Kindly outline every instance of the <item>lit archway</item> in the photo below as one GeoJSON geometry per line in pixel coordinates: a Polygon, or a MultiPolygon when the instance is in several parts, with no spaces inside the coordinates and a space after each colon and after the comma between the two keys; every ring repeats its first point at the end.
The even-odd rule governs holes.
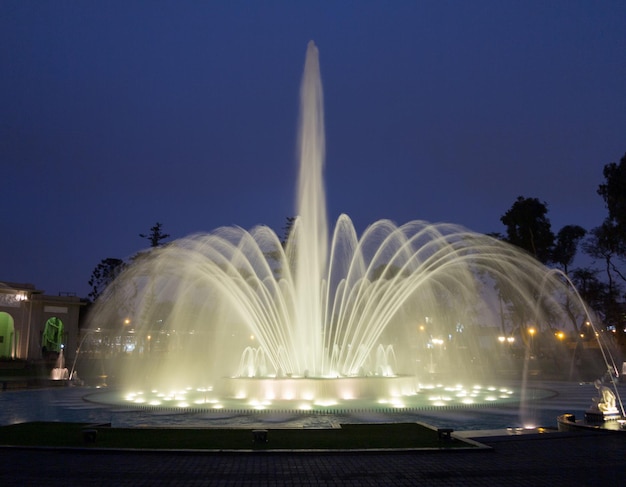
{"type": "Polygon", "coordinates": [[[12,316],[5,312],[0,312],[0,358],[13,358],[15,337],[14,320],[12,316]]]}
{"type": "Polygon", "coordinates": [[[56,317],[50,317],[46,323],[42,335],[42,352],[44,355],[51,352],[59,353],[63,349],[64,329],[63,321],[56,317]]]}

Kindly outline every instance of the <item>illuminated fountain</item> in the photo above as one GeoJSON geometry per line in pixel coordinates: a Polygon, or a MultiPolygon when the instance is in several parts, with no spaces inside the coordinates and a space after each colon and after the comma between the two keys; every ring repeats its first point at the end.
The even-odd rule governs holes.
{"type": "Polygon", "coordinates": [[[68,369],[65,366],[65,360],[63,351],[62,347],[55,362],[55,365],[51,372],[50,377],[53,380],[67,380],[69,377],[68,369]]]}
{"type": "Polygon", "coordinates": [[[238,227],[220,228],[208,234],[193,235],[137,256],[133,264],[105,291],[91,315],[91,330],[113,329],[108,349],[119,353],[117,383],[131,402],[156,405],[223,407],[229,401],[239,401],[247,407],[325,408],[347,403],[360,408],[382,403],[401,407],[420,395],[430,397],[433,404],[488,402],[511,397],[510,389],[485,388],[481,396],[476,381],[492,378],[509,365],[498,339],[508,322],[510,349],[514,329],[521,347],[527,326],[562,327],[581,314],[560,278],[526,254],[498,240],[452,225],[412,221],[399,227],[386,219],[373,223],[359,237],[348,215],[341,215],[329,233],[323,179],[325,143],[322,90],[316,46],[309,43],[301,92],[297,216],[285,243],[266,225],[247,231],[238,227]],[[457,384],[463,381],[473,384],[465,388],[457,384]],[[431,392],[438,382],[440,392],[431,392]]]}

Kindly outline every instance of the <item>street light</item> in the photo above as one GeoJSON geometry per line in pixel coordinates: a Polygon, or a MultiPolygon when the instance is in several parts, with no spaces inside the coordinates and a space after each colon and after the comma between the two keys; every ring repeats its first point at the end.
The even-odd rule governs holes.
{"type": "Polygon", "coordinates": [[[534,336],[536,332],[535,328],[534,327],[530,327],[528,330],[528,332],[530,336],[530,340],[529,351],[531,355],[531,358],[535,358],[532,356],[534,341],[534,336]]]}

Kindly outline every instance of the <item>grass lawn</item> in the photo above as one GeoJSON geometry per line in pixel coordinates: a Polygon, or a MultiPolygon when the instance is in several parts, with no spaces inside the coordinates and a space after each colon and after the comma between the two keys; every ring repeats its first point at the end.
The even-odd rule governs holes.
{"type": "Polygon", "coordinates": [[[82,423],[32,422],[0,427],[0,445],[66,447],[162,449],[257,450],[282,449],[292,450],[307,449],[327,449],[422,448],[447,448],[470,447],[474,445],[457,439],[440,439],[436,431],[416,423],[392,424],[346,424],[337,429],[267,429],[268,443],[253,442],[252,429],[234,428],[210,428],[202,429],[180,428],[112,428],[105,426],[93,427],[82,423]],[[86,428],[98,431],[95,442],[85,441],[83,432],[86,428]]]}

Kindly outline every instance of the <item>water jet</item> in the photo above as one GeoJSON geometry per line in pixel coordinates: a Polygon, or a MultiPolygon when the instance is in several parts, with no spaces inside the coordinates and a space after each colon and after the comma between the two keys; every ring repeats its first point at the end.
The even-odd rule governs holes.
{"type": "MultiPolygon", "coordinates": [[[[467,405],[510,399],[511,394],[477,385],[479,381],[498,381],[518,363],[513,340],[498,341],[498,336],[517,336],[519,345],[530,326],[548,330],[573,327],[571,316],[583,315],[566,283],[531,256],[497,239],[449,223],[434,224],[418,220],[399,225],[387,220],[375,221],[359,236],[349,216],[340,215],[332,231],[328,224],[323,174],[325,145],[322,87],[317,47],[311,42],[308,46],[300,96],[299,169],[295,220],[284,243],[271,228],[260,225],[248,231],[238,227],[223,227],[206,234],[196,234],[141,254],[107,289],[95,304],[90,320],[90,330],[108,330],[107,338],[98,341],[99,353],[116,357],[115,379],[130,403],[157,406],[167,405],[220,408],[235,400],[235,408],[292,410],[337,407],[346,408],[411,407],[417,397],[439,408],[453,403],[452,397],[467,405]],[[464,381],[473,386],[448,389],[464,381]]],[[[558,344],[545,342],[533,347],[556,350],[558,344]]]]}

